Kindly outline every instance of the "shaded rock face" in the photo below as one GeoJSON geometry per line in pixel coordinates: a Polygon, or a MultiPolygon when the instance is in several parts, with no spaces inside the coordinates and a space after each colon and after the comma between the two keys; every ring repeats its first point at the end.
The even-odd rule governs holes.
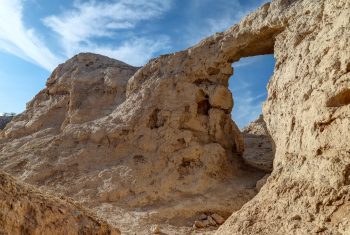
{"type": "MultiPolygon", "coordinates": [[[[26,112],[11,123],[1,133],[0,148],[1,168],[29,182],[62,192],[84,202],[117,224],[127,227],[123,218],[133,219],[125,211],[139,206],[149,213],[142,214],[145,223],[193,217],[201,211],[216,212],[222,216],[239,209],[218,230],[217,234],[307,234],[319,232],[334,234],[348,230],[346,222],[339,219],[348,208],[350,155],[349,90],[350,85],[349,46],[350,5],[348,1],[275,0],[259,9],[225,32],[214,35],[186,50],[154,59],[139,70],[107,58],[90,54],[81,54],[56,69],[48,81],[47,86],[28,106],[26,112]],[[242,160],[244,141],[242,135],[230,117],[233,102],[227,81],[233,72],[231,64],[243,57],[273,53],[276,59],[275,71],[268,86],[268,97],[263,110],[267,128],[276,147],[273,172],[257,196],[241,208],[241,206],[255,195],[255,183],[266,173],[246,170],[242,160]],[[117,84],[113,91],[120,89],[125,92],[109,93],[110,84],[117,84]],[[114,69],[114,74],[107,79],[108,69],[114,69]],[[118,208],[122,217],[116,222],[118,208]],[[103,102],[98,103],[99,97],[104,97],[103,102]],[[90,60],[95,61],[88,66],[90,60]]],[[[143,229],[139,219],[131,230],[143,229]]]]}
{"type": "Polygon", "coordinates": [[[121,233],[118,230],[113,228],[106,223],[98,219],[90,212],[88,212],[80,206],[74,204],[66,199],[60,199],[41,192],[28,185],[20,183],[10,176],[0,172],[0,234],[83,234],[116,235],[121,233]]]}
{"type": "Polygon", "coordinates": [[[0,116],[0,130],[4,129],[7,124],[11,121],[13,117],[11,116],[0,116]]]}
{"type": "Polygon", "coordinates": [[[243,154],[243,158],[246,163],[251,166],[262,170],[267,172],[271,172],[273,168],[273,161],[274,157],[273,144],[272,140],[267,130],[266,124],[263,118],[262,114],[258,119],[251,123],[242,130],[243,135],[244,139],[245,150],[243,154]]]}

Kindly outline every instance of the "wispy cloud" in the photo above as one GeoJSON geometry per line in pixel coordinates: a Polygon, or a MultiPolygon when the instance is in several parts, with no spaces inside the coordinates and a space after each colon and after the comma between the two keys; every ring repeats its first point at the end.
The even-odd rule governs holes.
{"type": "Polygon", "coordinates": [[[0,0],[0,50],[4,51],[8,53],[13,54],[23,59],[36,64],[48,70],[52,70],[58,63],[61,60],[55,56],[48,48],[38,37],[35,31],[31,29],[25,27],[22,21],[23,14],[22,13],[23,9],[22,0],[0,0]]]}
{"type": "Polygon", "coordinates": [[[73,5],[70,9],[65,8],[63,14],[48,16],[42,22],[58,35],[58,39],[63,50],[62,59],[54,54],[45,43],[45,41],[34,29],[25,27],[23,16],[23,10],[24,0],[0,0],[0,50],[14,55],[30,62],[36,64],[49,71],[68,58],[80,52],[84,52],[88,51],[103,54],[126,62],[135,65],[141,65],[154,56],[156,52],[167,49],[169,44],[169,37],[165,36],[159,36],[156,38],[148,35],[138,36],[131,35],[124,41],[113,40],[113,43],[101,42],[100,39],[106,38],[110,39],[117,38],[120,30],[132,30],[142,21],[157,18],[171,7],[171,0],[137,0],[131,1],[127,0],[103,1],[74,1],[73,5]]]}
{"type": "Polygon", "coordinates": [[[126,41],[122,42],[118,45],[109,46],[98,43],[96,39],[110,39],[116,36],[122,30],[132,30],[142,21],[153,19],[158,17],[171,7],[171,0],[120,0],[111,2],[95,1],[84,2],[80,1],[75,1],[72,8],[59,15],[51,16],[47,17],[43,20],[46,25],[59,35],[62,47],[64,48],[67,56],[71,56],[81,51],[89,51],[102,53],[135,65],[141,65],[153,56],[155,52],[165,49],[169,40],[167,37],[163,36],[157,39],[147,36],[133,36],[126,41]]]}
{"type": "Polygon", "coordinates": [[[227,29],[233,25],[237,23],[246,15],[253,10],[265,3],[270,1],[268,0],[260,0],[253,2],[248,7],[243,5],[237,0],[225,1],[227,0],[217,0],[210,4],[210,0],[193,0],[191,10],[198,9],[200,8],[201,4],[206,5],[212,4],[214,8],[219,8],[217,9],[211,9],[218,14],[207,16],[203,15],[202,17],[198,17],[191,25],[190,23],[187,31],[189,32],[187,39],[188,43],[191,44],[198,43],[200,40],[217,32],[221,32],[227,29]]]}
{"type": "Polygon", "coordinates": [[[105,55],[128,63],[137,66],[145,64],[149,59],[153,57],[155,52],[159,51],[161,49],[165,49],[169,47],[170,40],[168,36],[162,36],[155,40],[146,37],[136,38],[131,38],[131,40],[125,41],[117,47],[107,46],[103,46],[92,44],[86,47],[82,46],[79,47],[79,50],[83,51],[87,51],[91,52],[105,55]]]}

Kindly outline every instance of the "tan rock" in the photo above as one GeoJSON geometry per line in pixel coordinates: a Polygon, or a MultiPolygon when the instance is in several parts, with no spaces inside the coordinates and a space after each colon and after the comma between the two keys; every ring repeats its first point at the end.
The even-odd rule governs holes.
{"type": "MultiPolygon", "coordinates": [[[[129,231],[131,226],[141,230],[145,225],[149,226],[150,219],[143,216],[135,217],[135,221],[124,222],[118,217],[130,212],[130,218],[137,208],[147,208],[142,213],[148,213],[148,208],[155,207],[158,213],[152,215],[159,221],[180,217],[183,225],[201,211],[225,211],[229,213],[238,209],[256,194],[250,187],[260,176],[254,172],[247,174],[240,169],[240,156],[243,150],[243,139],[239,130],[231,119],[232,99],[229,89],[221,84],[207,86],[207,81],[195,80],[193,76],[179,78],[165,79],[150,75],[161,69],[167,69],[160,74],[171,73],[171,69],[154,60],[136,72],[136,68],[106,57],[92,54],[79,54],[58,67],[48,79],[46,88],[37,95],[28,105],[26,111],[4,129],[0,141],[0,168],[12,173],[27,182],[54,191],[58,191],[79,201],[92,208],[106,219],[124,231],[129,231]],[[175,207],[170,213],[167,205],[182,199],[186,197],[186,206],[175,207]],[[227,182],[236,179],[241,182],[227,188],[227,182]],[[209,201],[197,201],[201,196],[210,197],[209,201]],[[121,211],[123,207],[124,212],[114,213],[113,210],[121,211]],[[215,193],[221,192],[221,200],[215,193]]],[[[169,57],[160,57],[172,63],[184,59],[190,63],[191,59],[187,53],[182,52],[169,57]]],[[[220,84],[229,78],[229,74],[224,74],[221,79],[220,84]]],[[[192,68],[189,64],[185,68],[188,74],[192,68]]]]}
{"type": "Polygon", "coordinates": [[[139,69],[105,57],[91,54],[80,54],[58,67],[50,77],[45,88],[29,103],[25,112],[17,117],[0,133],[0,168],[30,183],[68,195],[92,208],[122,230],[138,233],[153,220],[166,222],[179,219],[177,226],[182,225],[202,211],[220,211],[232,215],[218,230],[216,234],[310,234],[314,231],[335,234],[346,231],[346,224],[337,220],[329,221],[339,208],[349,200],[350,98],[349,48],[350,2],[346,0],[274,0],[245,17],[241,22],[222,33],[218,33],[185,50],[154,59],[139,69]],[[252,186],[263,176],[260,170],[247,168],[242,159],[244,152],[244,138],[230,116],[233,101],[228,88],[228,80],[232,74],[231,64],[240,58],[273,53],[276,59],[275,72],[268,85],[268,97],[262,110],[267,129],[275,145],[274,168],[268,181],[258,195],[252,186]],[[289,220],[295,214],[300,215],[301,220],[289,220]]]}
{"type": "Polygon", "coordinates": [[[215,220],[210,216],[209,215],[207,219],[210,226],[217,226],[217,224],[215,220]]]}
{"type": "Polygon", "coordinates": [[[251,19],[255,18],[254,28],[258,28],[266,22],[270,25],[279,25],[281,32],[275,37],[274,50],[276,61],[275,71],[268,86],[268,98],[264,105],[263,112],[267,127],[276,147],[273,171],[264,189],[251,201],[246,204],[243,209],[233,214],[217,232],[217,234],[309,234],[318,232],[325,234],[339,234],[345,231],[337,222],[331,223],[328,216],[334,213],[331,205],[341,204],[347,201],[349,189],[348,173],[350,141],[349,117],[350,113],[347,90],[350,86],[350,75],[348,67],[349,62],[350,2],[342,0],[338,1],[322,1],[300,0],[298,1],[274,1],[266,7],[266,16],[261,18],[257,15],[251,14],[240,25],[246,25],[251,19]],[[288,220],[296,214],[300,216],[301,220],[288,220]],[[246,227],[244,221],[253,221],[246,227]],[[287,30],[282,22],[288,22],[287,30]]]}
{"type": "Polygon", "coordinates": [[[210,105],[217,108],[225,110],[231,110],[233,106],[232,94],[231,93],[227,87],[220,85],[218,86],[217,86],[210,92],[209,101],[210,105]]]}
{"type": "Polygon", "coordinates": [[[224,223],[225,221],[225,219],[221,216],[215,213],[210,216],[215,220],[216,223],[220,225],[224,223]]]}
{"type": "Polygon", "coordinates": [[[195,229],[196,228],[204,228],[209,226],[210,224],[208,220],[202,220],[198,221],[198,220],[194,222],[195,229]]]}
{"type": "Polygon", "coordinates": [[[64,198],[59,199],[37,190],[30,186],[20,183],[8,175],[0,172],[0,233],[3,234],[88,234],[110,234],[116,235],[121,233],[118,230],[97,218],[94,214],[79,206],[71,201],[64,198]]]}
{"type": "Polygon", "coordinates": [[[151,232],[154,234],[160,234],[161,233],[161,229],[159,225],[153,225],[151,228],[151,232]]]}
{"type": "Polygon", "coordinates": [[[259,191],[260,191],[260,190],[265,184],[267,180],[270,175],[271,174],[266,174],[264,177],[257,181],[256,186],[256,190],[259,191]]]}

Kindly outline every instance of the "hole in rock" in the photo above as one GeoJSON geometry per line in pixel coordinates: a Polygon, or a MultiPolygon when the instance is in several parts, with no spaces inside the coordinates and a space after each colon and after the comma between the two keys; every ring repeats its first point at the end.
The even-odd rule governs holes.
{"type": "Polygon", "coordinates": [[[211,107],[209,100],[209,96],[202,90],[199,90],[198,94],[197,95],[197,114],[202,115],[208,116],[209,115],[209,111],[211,107]]]}
{"type": "Polygon", "coordinates": [[[142,155],[135,155],[133,158],[136,164],[137,163],[145,163],[146,161],[144,156],[142,155]]]}
{"type": "Polygon", "coordinates": [[[244,146],[243,160],[247,165],[265,173],[269,173],[272,171],[274,154],[273,142],[267,130],[262,114],[262,106],[267,97],[267,85],[273,73],[275,62],[273,55],[259,55],[261,56],[248,57],[244,58],[237,62],[233,63],[234,73],[229,82],[229,88],[232,92],[234,103],[232,114],[232,119],[234,120],[241,130],[244,138],[244,146]]]}
{"type": "Polygon", "coordinates": [[[151,130],[152,129],[158,128],[164,126],[165,120],[161,115],[160,112],[162,111],[158,109],[155,109],[151,114],[149,118],[148,126],[151,130]]]}
{"type": "MultiPolygon", "coordinates": [[[[234,104],[231,115],[233,120],[241,130],[244,140],[244,151],[242,155],[241,161],[239,161],[239,170],[238,177],[227,188],[236,190],[237,184],[243,185],[243,192],[239,195],[241,202],[236,204],[234,208],[227,209],[226,211],[220,211],[221,216],[228,212],[227,218],[231,213],[240,209],[243,205],[251,200],[266,182],[268,177],[272,170],[274,154],[274,146],[273,141],[268,133],[262,114],[262,104],[267,98],[267,84],[273,74],[275,63],[273,55],[268,55],[252,56],[255,55],[264,54],[273,52],[273,47],[266,48],[264,44],[258,51],[246,51],[242,54],[253,57],[243,58],[232,64],[234,72],[229,81],[229,90],[231,91],[234,104]],[[250,195],[243,198],[241,195],[250,195]]],[[[241,140],[234,145],[237,149],[241,148],[241,140]]],[[[210,94],[209,101],[216,101],[214,97],[210,94]]],[[[182,171],[186,172],[187,167],[183,167],[182,171]]],[[[203,99],[199,100],[204,104],[203,99]]],[[[200,107],[205,105],[197,105],[200,107]]],[[[231,201],[235,201],[234,197],[231,201]]]]}

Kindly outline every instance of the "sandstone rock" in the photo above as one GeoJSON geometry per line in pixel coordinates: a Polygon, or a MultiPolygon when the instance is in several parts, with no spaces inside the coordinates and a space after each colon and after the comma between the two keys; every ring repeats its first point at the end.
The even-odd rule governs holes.
{"type": "Polygon", "coordinates": [[[160,223],[181,218],[181,225],[202,211],[219,211],[227,214],[236,211],[218,230],[216,234],[309,234],[315,231],[331,234],[347,231],[345,222],[330,219],[349,201],[350,97],[349,49],[350,1],[274,0],[246,17],[241,22],[222,33],[215,34],[189,49],[154,59],[139,70],[118,61],[92,54],[80,54],[58,67],[48,80],[47,87],[28,104],[26,111],[9,124],[0,134],[0,168],[28,182],[75,198],[93,209],[123,230],[142,234],[143,228],[155,220],[160,223]],[[231,65],[240,58],[273,53],[276,59],[275,71],[268,86],[268,97],[263,109],[264,120],[275,147],[274,168],[267,183],[256,197],[253,186],[262,176],[262,171],[247,169],[243,163],[244,143],[242,134],[230,117],[233,102],[227,81],[233,72],[231,65]],[[298,213],[302,219],[290,221],[290,217],[298,213]]]}
{"type": "MultiPolygon", "coordinates": [[[[138,69],[107,57],[91,54],[79,54],[58,67],[48,79],[46,88],[42,91],[29,103],[25,112],[20,115],[0,133],[0,168],[15,175],[26,182],[54,191],[58,191],[82,203],[122,230],[129,232],[131,226],[137,233],[153,219],[161,224],[169,220],[180,218],[183,225],[201,211],[222,211],[229,214],[238,209],[257,193],[250,186],[262,176],[255,171],[249,172],[241,169],[241,157],[243,150],[243,138],[235,123],[231,120],[232,98],[227,86],[229,64],[222,67],[225,73],[220,75],[220,81],[209,85],[207,80],[196,79],[198,73],[208,74],[196,57],[188,55],[206,53],[194,48],[187,51],[161,57],[138,69]],[[152,218],[139,215],[133,216],[139,207],[152,218]],[[182,201],[182,205],[170,209],[177,201],[182,201]],[[192,63],[199,65],[194,72],[192,63]],[[179,66],[184,60],[186,66],[179,66]],[[136,219],[126,222],[126,218],[136,219]],[[157,213],[148,212],[156,209],[157,213]],[[174,65],[169,67],[163,64],[174,65]]],[[[211,80],[219,76],[213,74],[211,80]]]]}
{"type": "Polygon", "coordinates": [[[243,156],[244,161],[249,165],[261,170],[268,172],[271,172],[273,168],[273,157],[274,159],[273,143],[268,133],[265,122],[261,114],[260,117],[255,121],[251,123],[246,127],[242,129],[244,139],[245,149],[243,156]]]}
{"type": "Polygon", "coordinates": [[[4,173],[0,173],[0,234],[102,234],[121,234],[118,230],[113,228],[106,223],[96,218],[92,213],[85,210],[84,208],[64,199],[60,199],[34,189],[30,186],[17,182],[15,179],[4,173]]]}
{"type": "Polygon", "coordinates": [[[198,221],[198,220],[194,222],[195,229],[196,228],[204,228],[209,226],[210,224],[208,220],[202,220],[198,221]]]}
{"type": "MultiPolygon", "coordinates": [[[[217,234],[310,234],[317,232],[324,234],[340,234],[347,230],[340,229],[340,222],[331,222],[328,216],[336,214],[338,205],[349,202],[349,160],[350,138],[349,119],[350,111],[347,91],[350,86],[349,60],[350,50],[349,38],[350,26],[350,2],[342,0],[338,1],[323,0],[315,2],[310,0],[288,1],[276,1],[266,6],[265,14],[250,14],[238,27],[245,25],[255,18],[252,28],[263,31],[277,27],[282,31],[275,37],[274,52],[276,60],[275,72],[268,86],[268,97],[263,108],[264,119],[276,147],[273,172],[263,190],[251,201],[246,204],[240,211],[233,214],[217,232],[217,234]],[[289,220],[295,213],[301,216],[302,220],[289,220]],[[253,221],[247,226],[243,226],[246,220],[253,221]],[[314,219],[302,219],[307,216],[314,219]]],[[[349,221],[349,216],[342,217],[349,221]]],[[[245,27],[246,32],[252,32],[245,27]]]]}
{"type": "Polygon", "coordinates": [[[221,216],[215,213],[210,216],[215,220],[216,223],[220,225],[224,223],[225,221],[225,219],[221,216]]]}
{"type": "Polygon", "coordinates": [[[154,234],[160,234],[161,232],[160,226],[158,225],[153,225],[151,228],[151,232],[154,234]]]}
{"type": "Polygon", "coordinates": [[[217,226],[217,224],[215,220],[210,216],[209,215],[207,219],[210,226],[217,226]]]}

